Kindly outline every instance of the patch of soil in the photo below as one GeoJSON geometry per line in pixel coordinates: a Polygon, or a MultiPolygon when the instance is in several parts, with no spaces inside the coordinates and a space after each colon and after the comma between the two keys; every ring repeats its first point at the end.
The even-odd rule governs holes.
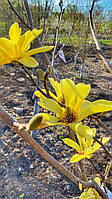
{"type": "MultiPolygon", "coordinates": [[[[18,199],[22,198],[29,199],[33,198],[34,199],[63,199],[77,197],[80,193],[78,186],[74,184],[69,180],[40,157],[41,156],[28,145],[26,146],[23,139],[18,136],[13,130],[9,128],[7,124],[0,120],[0,190],[0,199],[18,199]]],[[[34,102],[32,98],[35,88],[32,83],[25,74],[18,66],[7,65],[0,67],[0,98],[1,104],[18,122],[27,123],[33,114],[33,108],[34,102]]],[[[56,59],[55,68],[59,75],[59,79],[65,78],[69,78],[77,83],[82,82],[91,84],[91,92],[88,97],[90,101],[102,99],[112,100],[112,80],[111,76],[96,54],[93,55],[90,51],[85,60],[84,77],[81,78],[81,60],[78,56],[77,64],[74,68],[73,56],[74,58],[74,53],[65,49],[65,56],[68,62],[65,65],[58,56],[56,59]]],[[[59,139],[60,135],[68,136],[67,133],[67,128],[56,127],[52,128],[43,129],[38,132],[37,140],[42,146],[48,152],[68,169],[78,175],[79,173],[78,166],[75,166],[69,162],[70,157],[75,153],[69,148],[59,139]]],[[[101,148],[97,153],[94,154],[92,158],[95,162],[95,164],[104,174],[106,165],[110,160],[101,148]]],[[[102,121],[111,132],[112,130],[112,117],[111,113],[108,113],[107,117],[102,117],[102,121]]],[[[93,123],[97,129],[97,137],[102,136],[108,136],[108,133],[101,127],[97,124],[93,123]]],[[[95,175],[94,169],[87,160],[86,163],[86,169],[89,165],[89,170],[87,169],[87,176],[95,175]]],[[[112,171],[111,169],[107,180],[109,189],[112,190],[112,171]]],[[[105,53],[111,58],[111,51],[106,50],[105,53]]],[[[108,142],[107,146],[110,150],[112,142],[108,142]]],[[[43,71],[47,67],[43,65],[43,71]]],[[[43,86],[41,80],[39,86],[43,86]]]]}

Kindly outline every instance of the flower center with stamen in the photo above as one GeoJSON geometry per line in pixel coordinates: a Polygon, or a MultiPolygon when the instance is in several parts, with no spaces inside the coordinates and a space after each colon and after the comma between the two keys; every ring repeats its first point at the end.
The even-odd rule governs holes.
{"type": "Polygon", "coordinates": [[[61,122],[66,123],[73,123],[77,121],[77,114],[72,112],[71,111],[69,107],[68,106],[66,111],[65,111],[61,120],[61,122]]]}

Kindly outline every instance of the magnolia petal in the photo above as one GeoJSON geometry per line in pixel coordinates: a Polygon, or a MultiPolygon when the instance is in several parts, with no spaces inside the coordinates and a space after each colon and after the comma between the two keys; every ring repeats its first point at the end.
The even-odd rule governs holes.
{"type": "Polygon", "coordinates": [[[84,154],[87,159],[90,159],[92,156],[92,147],[88,148],[84,150],[84,154]]]}
{"type": "Polygon", "coordinates": [[[32,31],[28,30],[30,31],[25,32],[20,38],[18,42],[18,44],[21,48],[21,51],[25,53],[28,49],[29,51],[30,45],[29,39],[30,41],[33,36],[32,35],[32,31]]]}
{"type": "Polygon", "coordinates": [[[26,55],[29,56],[39,53],[45,52],[50,50],[54,47],[52,46],[44,46],[46,47],[42,47],[30,50],[31,51],[26,52],[26,55]]]}
{"type": "MultiPolygon", "coordinates": [[[[84,189],[84,192],[81,194],[79,199],[91,199],[89,198],[94,199],[102,199],[102,197],[100,197],[100,196],[96,190],[91,188],[87,189],[84,189]]],[[[94,180],[96,181],[99,186],[101,185],[100,180],[99,176],[98,178],[97,176],[94,180]]]]}
{"type": "Polygon", "coordinates": [[[112,101],[104,100],[99,100],[92,102],[92,103],[90,107],[93,112],[93,113],[97,113],[101,112],[110,111],[112,110],[112,101]]]}
{"type": "Polygon", "coordinates": [[[58,98],[58,99],[61,103],[61,100],[59,99],[63,98],[62,90],[61,87],[60,83],[56,81],[52,78],[49,78],[50,83],[54,89],[58,98]]]}
{"type": "MultiPolygon", "coordinates": [[[[92,146],[94,139],[89,139],[91,140],[86,139],[86,148],[88,148],[92,146]]],[[[95,137],[96,131],[96,129],[94,128],[92,128],[93,134],[94,138],[95,137]]]]}
{"type": "Polygon", "coordinates": [[[40,30],[34,29],[31,31],[27,31],[25,34],[25,46],[26,52],[29,48],[29,45],[40,33],[41,35],[42,29],[40,30]],[[29,36],[30,36],[30,37],[29,38],[29,36]]]}
{"type": "MultiPolygon", "coordinates": [[[[40,98],[40,101],[46,99],[46,98],[38,89],[36,92],[35,90],[35,95],[40,98]]],[[[57,100],[57,98],[50,90],[49,92],[50,96],[57,100]]],[[[46,93],[46,89],[42,89],[43,92],[46,93]]]]}
{"type": "Polygon", "coordinates": [[[32,31],[33,35],[33,40],[32,41],[42,33],[43,29],[37,30],[35,27],[32,31]]]}
{"type": "Polygon", "coordinates": [[[84,138],[89,139],[87,140],[91,140],[93,137],[94,133],[92,132],[95,131],[91,128],[87,126],[82,126],[82,123],[80,123],[76,126],[76,130],[78,134],[84,138]]]}
{"type": "Polygon", "coordinates": [[[102,199],[102,197],[100,197],[100,196],[96,190],[92,188],[88,188],[90,189],[84,189],[84,192],[81,194],[79,199],[102,199]]]}
{"type": "Polygon", "coordinates": [[[93,135],[93,129],[92,131],[89,127],[83,126],[82,127],[82,123],[77,124],[73,123],[69,123],[68,126],[78,134],[82,137],[88,139],[88,140],[92,139],[93,135]]]}
{"type": "Polygon", "coordinates": [[[7,58],[14,59],[15,55],[15,44],[13,42],[6,38],[2,37],[1,39],[0,37],[0,54],[1,58],[4,58],[2,59],[6,58],[7,60],[7,58]]]}
{"type": "Polygon", "coordinates": [[[46,98],[46,99],[43,100],[38,103],[40,106],[49,110],[56,113],[57,114],[62,115],[63,111],[62,107],[55,101],[51,99],[46,98]]]}
{"type": "Polygon", "coordinates": [[[80,160],[85,158],[85,155],[75,154],[75,156],[74,154],[70,160],[71,163],[74,163],[80,161],[80,160]]]}
{"type": "Polygon", "coordinates": [[[37,67],[38,63],[33,57],[23,57],[20,59],[14,60],[26,66],[31,68],[32,67],[37,67]]]}
{"type": "Polygon", "coordinates": [[[101,185],[101,181],[99,177],[96,177],[95,180],[99,186],[101,185]]]}
{"type": "Polygon", "coordinates": [[[86,84],[80,83],[79,83],[74,87],[76,87],[78,95],[80,98],[85,99],[88,95],[91,89],[91,88],[90,84],[84,85],[86,84]]]}
{"type": "Polygon", "coordinates": [[[0,58],[0,66],[3,65],[13,62],[12,61],[11,59],[7,59],[3,58],[5,59],[0,58]]]}
{"type": "Polygon", "coordinates": [[[9,32],[10,40],[12,40],[16,45],[18,43],[21,33],[21,29],[19,27],[18,23],[16,22],[13,24],[12,25],[10,28],[9,32]]]}
{"type": "MultiPolygon", "coordinates": [[[[37,96],[40,100],[41,101],[45,99],[47,98],[38,90],[36,92],[35,90],[35,94],[34,92],[35,96],[37,96]]],[[[43,92],[46,93],[46,89],[42,89],[43,92]]]]}
{"type": "Polygon", "coordinates": [[[103,137],[102,140],[103,145],[104,144],[110,140],[112,138],[108,137],[103,137]]]}
{"type": "Polygon", "coordinates": [[[73,105],[75,105],[74,108],[76,110],[78,110],[81,105],[83,101],[88,95],[91,89],[91,88],[90,84],[86,85],[82,83],[78,83],[75,87],[77,92],[76,91],[77,95],[77,99],[75,103],[77,103],[73,105]]]}
{"type": "MultiPolygon", "coordinates": [[[[25,34],[21,36],[18,42],[17,49],[16,48],[17,52],[16,52],[18,56],[19,54],[19,57],[23,57],[23,55],[24,55],[26,51],[25,46],[26,48],[25,39],[25,34]]],[[[30,49],[30,46],[29,47],[30,49]]]]}
{"type": "Polygon", "coordinates": [[[69,123],[68,125],[72,130],[76,132],[76,125],[78,124],[73,123],[69,123]]]}
{"type": "Polygon", "coordinates": [[[42,32],[42,30],[38,30],[34,29],[34,31],[30,31],[30,30],[24,33],[20,38],[18,44],[21,45],[21,51],[22,49],[24,53],[25,52],[28,51],[30,47],[30,43],[42,32]]]}
{"type": "MultiPolygon", "coordinates": [[[[84,151],[86,147],[86,142],[84,137],[83,139],[83,137],[78,134],[80,133],[75,134],[77,135],[77,137],[80,147],[80,151],[83,152],[84,152],[84,151]]],[[[80,125],[79,123],[78,125],[80,125]]],[[[82,124],[81,123],[81,125],[82,125],[82,124]]]]}
{"type": "Polygon", "coordinates": [[[82,185],[79,181],[79,188],[81,192],[82,190],[82,185]]]}
{"type": "Polygon", "coordinates": [[[63,142],[69,146],[73,148],[78,152],[80,153],[80,147],[77,143],[72,140],[68,138],[64,138],[66,139],[63,139],[63,142]]]}
{"type": "Polygon", "coordinates": [[[68,107],[72,108],[73,104],[76,99],[76,91],[74,82],[70,79],[63,79],[60,81],[64,97],[66,106],[70,106],[68,107]]]}
{"type": "Polygon", "coordinates": [[[104,100],[97,100],[93,102],[85,101],[83,105],[80,110],[80,114],[79,121],[83,120],[83,119],[92,114],[103,112],[107,111],[111,111],[112,109],[112,101],[104,100]]]}
{"type": "Polygon", "coordinates": [[[78,112],[78,110],[81,105],[83,101],[87,96],[89,93],[91,88],[90,85],[86,85],[82,83],[80,83],[75,86],[74,82],[72,80],[68,79],[64,79],[60,81],[62,82],[61,83],[64,96],[65,100],[66,106],[68,106],[76,112],[78,112]]]}
{"type": "Polygon", "coordinates": [[[55,117],[46,113],[39,113],[38,116],[42,116],[42,120],[39,126],[37,123],[37,128],[35,126],[35,129],[38,129],[44,128],[50,126],[58,125],[58,119],[55,117]]]}
{"type": "Polygon", "coordinates": [[[90,159],[92,156],[92,154],[85,154],[85,158],[90,159]]]}

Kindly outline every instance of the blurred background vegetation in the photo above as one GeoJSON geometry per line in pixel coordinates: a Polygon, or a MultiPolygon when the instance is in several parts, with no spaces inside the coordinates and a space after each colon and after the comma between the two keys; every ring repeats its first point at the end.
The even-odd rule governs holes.
{"type": "MultiPolygon", "coordinates": [[[[40,37],[40,38],[44,46],[46,43],[51,45],[55,43],[57,27],[58,27],[59,19],[62,10],[62,17],[61,24],[59,29],[58,44],[62,45],[64,44],[73,46],[79,49],[79,51],[85,46],[94,45],[93,39],[91,35],[89,24],[88,14],[91,4],[91,0],[87,0],[85,6],[85,0],[82,1],[81,6],[78,2],[78,0],[71,0],[59,1],[59,2],[51,0],[29,0],[28,2],[32,15],[35,28],[39,29],[43,28],[43,32],[40,37]]],[[[106,7],[106,4],[102,4],[100,0],[100,2],[96,2],[94,12],[93,21],[95,26],[95,30],[101,45],[106,47],[107,46],[112,47],[112,7],[110,8],[106,7]]],[[[11,9],[7,1],[8,0],[0,1],[0,37],[5,36],[3,37],[8,37],[9,26],[16,21],[18,21],[23,30],[26,31],[26,28],[21,22],[11,9]]],[[[28,24],[28,18],[27,13],[25,9],[24,2],[23,0],[13,0],[11,1],[18,12],[24,19],[28,24]]]]}

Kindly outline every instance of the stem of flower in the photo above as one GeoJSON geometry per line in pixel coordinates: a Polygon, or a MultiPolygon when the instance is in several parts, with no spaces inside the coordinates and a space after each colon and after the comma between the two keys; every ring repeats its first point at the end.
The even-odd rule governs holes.
{"type": "Polygon", "coordinates": [[[73,130],[69,127],[68,128],[70,139],[71,139],[75,142],[76,141],[75,138],[73,130]]]}
{"type": "Polygon", "coordinates": [[[80,170],[81,168],[82,179],[85,181],[89,180],[87,178],[85,167],[85,163],[84,160],[80,160],[79,162],[80,170]]]}
{"type": "Polygon", "coordinates": [[[50,72],[51,71],[47,70],[44,77],[44,87],[45,87],[48,98],[50,98],[49,89],[47,85],[47,79],[50,73],[50,72]]]}

